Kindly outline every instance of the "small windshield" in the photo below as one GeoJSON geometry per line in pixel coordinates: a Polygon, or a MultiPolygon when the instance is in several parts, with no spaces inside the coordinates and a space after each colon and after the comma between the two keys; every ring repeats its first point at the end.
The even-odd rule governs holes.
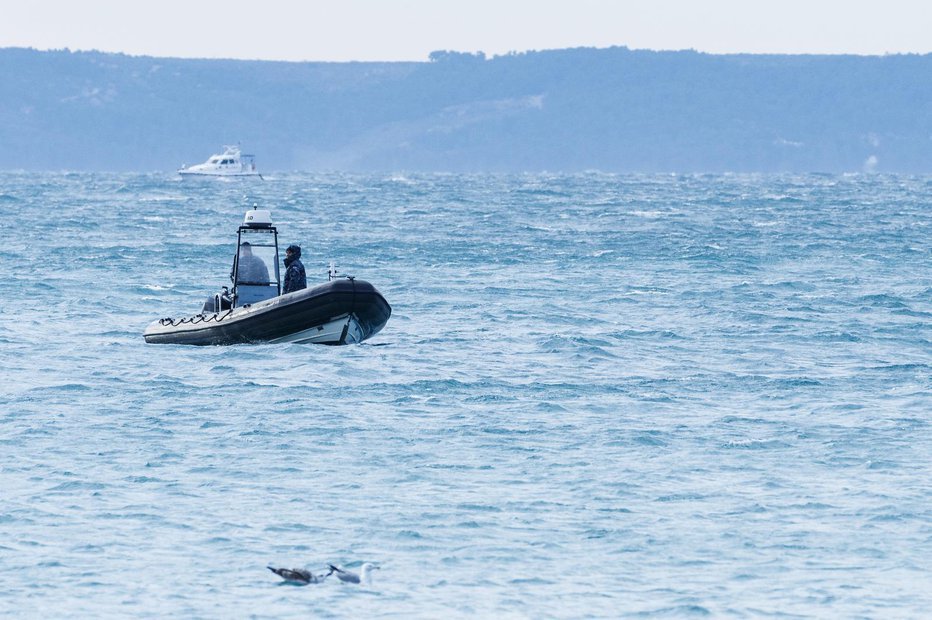
{"type": "Polygon", "coordinates": [[[253,244],[247,241],[241,244],[239,250],[236,284],[261,284],[266,285],[275,282],[270,277],[269,265],[274,265],[275,255],[275,246],[270,246],[253,244]]]}

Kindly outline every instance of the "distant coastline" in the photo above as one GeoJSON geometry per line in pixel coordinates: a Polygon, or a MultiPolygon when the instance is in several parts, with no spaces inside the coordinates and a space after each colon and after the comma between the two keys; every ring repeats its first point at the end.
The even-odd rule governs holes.
{"type": "Polygon", "coordinates": [[[0,170],[174,171],[182,164],[200,161],[222,143],[241,142],[262,161],[264,170],[513,172],[601,170],[607,172],[932,172],[932,55],[851,56],[797,55],[713,55],[690,51],[658,52],[614,48],[553,50],[496,56],[437,51],[426,62],[303,62],[170,59],[95,52],[46,51],[0,48],[0,170]]]}

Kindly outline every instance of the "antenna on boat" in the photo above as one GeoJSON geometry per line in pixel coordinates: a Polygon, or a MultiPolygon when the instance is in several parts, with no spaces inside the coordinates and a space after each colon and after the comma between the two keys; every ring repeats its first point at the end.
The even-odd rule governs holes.
{"type": "Polygon", "coordinates": [[[331,281],[337,277],[337,272],[334,261],[331,260],[329,264],[328,275],[328,281],[331,281]]]}

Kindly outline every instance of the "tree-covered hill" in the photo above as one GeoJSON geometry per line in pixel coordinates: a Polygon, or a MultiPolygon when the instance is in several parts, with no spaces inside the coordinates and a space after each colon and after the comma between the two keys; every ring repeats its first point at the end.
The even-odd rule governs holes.
{"type": "Polygon", "coordinates": [[[422,63],[301,63],[137,57],[93,52],[41,51],[7,48],[0,51],[0,169],[152,171],[201,161],[223,144],[237,142],[256,155],[260,170],[576,171],[593,169],[624,172],[811,171],[855,171],[932,172],[932,55],[824,56],[709,55],[692,52],[631,51],[625,48],[552,50],[492,57],[438,51],[422,63]]]}

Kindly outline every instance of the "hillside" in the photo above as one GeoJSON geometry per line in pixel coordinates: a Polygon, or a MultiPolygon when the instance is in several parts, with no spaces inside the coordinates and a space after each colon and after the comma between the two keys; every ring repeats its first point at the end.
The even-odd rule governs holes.
{"type": "Polygon", "coordinates": [[[847,171],[932,172],[932,55],[898,55],[885,57],[712,55],[689,52],[632,51],[625,48],[553,50],[493,57],[437,51],[421,63],[299,63],[135,57],[114,54],[0,48],[0,169],[55,170],[171,171],[183,163],[200,162],[224,143],[240,142],[264,170],[580,171],[593,169],[622,172],[847,171]]]}

